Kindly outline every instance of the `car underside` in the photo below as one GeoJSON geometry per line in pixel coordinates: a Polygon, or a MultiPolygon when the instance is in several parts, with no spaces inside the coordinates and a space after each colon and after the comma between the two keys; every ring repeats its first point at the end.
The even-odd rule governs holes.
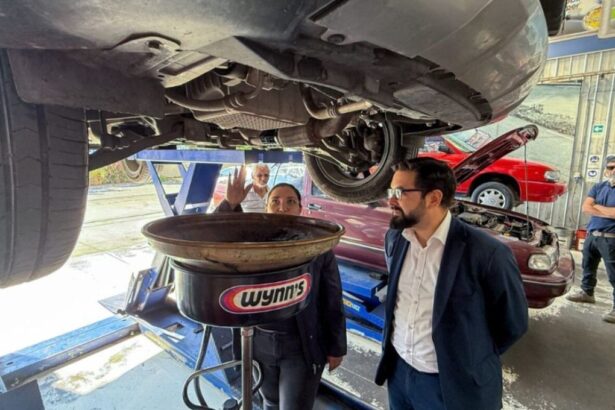
{"type": "Polygon", "coordinates": [[[339,200],[364,203],[382,197],[391,175],[391,164],[416,156],[424,136],[477,127],[503,117],[523,100],[538,80],[545,58],[548,34],[558,32],[566,1],[506,0],[434,3],[397,0],[382,3],[365,0],[258,2],[194,2],[189,0],[141,2],[112,0],[89,2],[31,0],[22,2],[1,0],[0,9],[0,62],[3,135],[0,139],[4,169],[0,185],[10,199],[0,209],[0,234],[6,241],[5,253],[0,256],[0,287],[40,277],[58,267],[68,256],[80,227],[87,188],[87,171],[103,167],[149,147],[172,148],[182,144],[219,149],[243,148],[301,150],[309,173],[322,191],[339,200]],[[52,195],[61,191],[75,198],[74,213],[65,212],[67,204],[52,195]],[[41,246],[19,257],[21,239],[41,246]],[[26,158],[32,156],[41,170],[33,171],[26,158]],[[28,215],[41,207],[39,201],[46,204],[35,218],[28,215]],[[33,132],[27,137],[17,137],[25,128],[33,132]],[[39,189],[25,192],[21,182],[39,189]],[[54,213],[56,222],[41,222],[54,213]],[[55,223],[65,228],[59,235],[55,223]],[[52,251],[43,250],[52,241],[52,251]]]}

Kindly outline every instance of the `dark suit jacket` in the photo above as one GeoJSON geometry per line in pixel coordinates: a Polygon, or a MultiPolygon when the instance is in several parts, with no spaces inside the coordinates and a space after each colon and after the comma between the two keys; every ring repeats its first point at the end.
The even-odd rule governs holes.
{"type": "MultiPolygon", "coordinates": [[[[302,344],[305,361],[311,366],[323,366],[326,362],[327,356],[340,357],[346,355],[347,351],[346,329],[344,311],[342,300],[342,289],[340,276],[334,253],[330,251],[313,259],[307,270],[312,274],[312,302],[304,309],[295,316],[302,344]]],[[[214,212],[242,212],[240,205],[232,210],[227,201],[223,201],[214,212]]],[[[234,333],[234,349],[235,357],[239,357],[239,332],[234,333]]]]}
{"type": "MultiPolygon", "coordinates": [[[[453,218],[446,242],[436,286],[432,324],[432,337],[435,347],[443,397],[447,409],[472,410],[485,410],[500,409],[502,405],[502,377],[500,356],[526,332],[528,324],[528,308],[517,264],[511,251],[508,247],[488,234],[453,218]]],[[[383,338],[383,354],[376,374],[376,383],[382,385],[391,374],[396,355],[391,340],[392,326],[400,272],[409,244],[400,230],[388,230],[385,241],[385,255],[390,275],[383,338]]]]}

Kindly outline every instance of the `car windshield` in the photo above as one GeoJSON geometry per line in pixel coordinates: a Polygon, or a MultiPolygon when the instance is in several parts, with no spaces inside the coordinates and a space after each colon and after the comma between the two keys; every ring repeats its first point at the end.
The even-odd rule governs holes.
{"type": "Polygon", "coordinates": [[[473,129],[469,130],[455,133],[444,136],[447,140],[460,150],[464,152],[473,152],[491,140],[492,138],[489,134],[483,131],[473,129]]]}

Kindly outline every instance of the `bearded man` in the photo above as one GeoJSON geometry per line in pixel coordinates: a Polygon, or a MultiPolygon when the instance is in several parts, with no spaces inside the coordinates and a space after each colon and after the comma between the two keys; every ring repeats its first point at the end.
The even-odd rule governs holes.
{"type": "Polygon", "coordinates": [[[566,298],[572,302],[585,303],[595,303],[594,290],[597,284],[597,272],[599,264],[602,258],[605,266],[608,279],[613,289],[612,293],[613,303],[613,308],[602,317],[605,322],[615,324],[615,197],[615,155],[609,155],[606,159],[604,172],[605,180],[593,186],[590,190],[582,205],[582,211],[591,217],[587,226],[588,236],[584,243],[582,264],[583,272],[581,287],[577,292],[569,294],[566,298]]]}
{"type": "Polygon", "coordinates": [[[376,383],[380,385],[387,381],[390,408],[423,410],[456,409],[496,410],[502,408],[502,373],[500,356],[526,332],[528,323],[528,308],[517,263],[510,249],[488,233],[469,226],[452,216],[449,207],[453,205],[456,184],[453,172],[444,162],[429,158],[417,158],[397,164],[388,192],[392,217],[385,241],[385,254],[389,275],[382,357],[376,374],[376,383]]]}

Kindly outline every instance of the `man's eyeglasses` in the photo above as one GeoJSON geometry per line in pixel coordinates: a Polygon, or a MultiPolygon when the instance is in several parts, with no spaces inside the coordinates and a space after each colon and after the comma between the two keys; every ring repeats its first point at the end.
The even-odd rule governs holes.
{"type": "Polygon", "coordinates": [[[606,166],[606,169],[610,171],[614,170],[615,168],[615,166],[606,166]]]}
{"type": "Polygon", "coordinates": [[[412,189],[394,188],[391,188],[387,189],[387,198],[390,199],[394,197],[398,200],[401,199],[402,195],[407,192],[422,192],[425,190],[421,189],[412,189]]]}

